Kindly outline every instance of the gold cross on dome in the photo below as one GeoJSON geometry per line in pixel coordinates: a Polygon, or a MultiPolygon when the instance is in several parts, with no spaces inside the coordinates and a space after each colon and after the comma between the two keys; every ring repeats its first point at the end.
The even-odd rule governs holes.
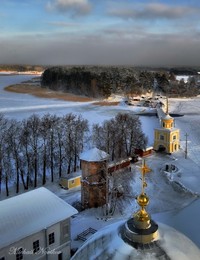
{"type": "Polygon", "coordinates": [[[143,160],[142,165],[142,167],[140,168],[142,176],[142,193],[144,193],[144,190],[146,186],[147,188],[147,183],[145,181],[145,174],[151,171],[151,170],[146,164],[145,160],[143,160]]]}

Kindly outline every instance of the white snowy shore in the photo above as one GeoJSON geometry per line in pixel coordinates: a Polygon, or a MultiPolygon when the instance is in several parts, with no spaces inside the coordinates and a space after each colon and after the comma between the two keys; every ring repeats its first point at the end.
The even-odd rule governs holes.
{"type": "MultiPolygon", "coordinates": [[[[180,128],[181,134],[181,151],[173,156],[162,156],[155,154],[147,159],[147,163],[152,170],[147,177],[148,185],[147,192],[150,197],[151,201],[149,209],[155,219],[171,225],[187,235],[200,247],[200,227],[198,217],[200,214],[200,198],[199,200],[200,189],[200,97],[188,99],[170,99],[170,112],[184,114],[184,116],[175,118],[176,127],[180,128]],[[166,164],[174,164],[179,169],[176,173],[168,175],[163,170],[166,164]],[[188,158],[185,160],[184,151],[186,143],[185,138],[185,133],[189,134],[188,139],[188,158]],[[171,183],[180,183],[180,190],[176,190],[171,183]]],[[[3,91],[5,86],[31,79],[34,75],[14,75],[0,76],[0,112],[5,114],[6,117],[21,120],[28,117],[33,113],[40,115],[47,113],[57,114],[59,116],[72,112],[76,114],[80,114],[85,118],[89,120],[90,126],[94,123],[100,123],[115,116],[117,112],[126,111],[130,113],[137,113],[143,108],[136,108],[122,105],[105,107],[91,105],[91,102],[84,103],[76,102],[78,103],[62,101],[54,99],[48,99],[34,97],[28,94],[19,94],[3,91]]],[[[86,229],[88,225],[98,229],[108,224],[124,218],[128,218],[136,209],[136,204],[134,198],[138,193],[140,189],[140,182],[139,163],[133,170],[133,177],[131,184],[133,188],[132,197],[126,198],[121,203],[121,207],[112,218],[107,219],[102,216],[102,209],[97,210],[93,209],[83,211],[72,220],[72,244],[75,248],[80,245],[80,241],[75,240],[77,234],[86,229]]],[[[140,116],[143,129],[149,140],[149,145],[153,145],[153,134],[154,128],[159,126],[158,118],[154,117],[140,116]]],[[[58,185],[56,184],[48,187],[65,200],[70,203],[80,199],[80,191],[76,190],[68,192],[60,189],[58,185]]]]}

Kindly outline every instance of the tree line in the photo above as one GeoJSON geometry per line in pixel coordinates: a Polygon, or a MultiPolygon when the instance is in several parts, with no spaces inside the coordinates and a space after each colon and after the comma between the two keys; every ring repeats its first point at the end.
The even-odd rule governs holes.
{"type": "Polygon", "coordinates": [[[197,86],[197,80],[193,79],[193,80],[185,84],[176,80],[176,75],[182,72],[189,73],[194,76],[198,73],[195,69],[179,70],[180,69],[163,70],[153,70],[151,69],[147,70],[131,67],[119,66],[121,67],[107,66],[68,66],[66,67],[52,67],[45,70],[42,76],[41,83],[42,87],[65,92],[97,98],[102,97],[108,97],[112,94],[124,94],[134,96],[149,93],[156,90],[171,97],[175,94],[179,96],[195,96],[199,94],[199,89],[197,86]],[[155,90],[155,82],[157,82],[155,90]]]}
{"type": "Polygon", "coordinates": [[[48,179],[52,182],[62,176],[75,172],[79,166],[80,161],[79,157],[81,152],[93,146],[103,150],[111,155],[112,161],[132,155],[135,148],[145,148],[147,140],[141,129],[141,124],[138,117],[130,114],[117,114],[115,118],[106,121],[101,125],[95,123],[90,131],[88,120],[81,117],[81,115],[76,115],[71,113],[61,117],[54,115],[46,114],[41,117],[34,114],[28,118],[21,121],[7,119],[2,115],[0,115],[0,192],[1,194],[3,184],[5,188],[7,196],[9,196],[9,187],[15,184],[16,194],[20,189],[20,184],[26,191],[31,187],[44,186],[48,179]]]}
{"type": "Polygon", "coordinates": [[[0,64],[0,70],[7,71],[16,71],[21,72],[32,71],[36,71],[40,72],[44,71],[47,67],[48,66],[34,65],[21,65],[17,64],[19,65],[13,64],[0,64]]]}

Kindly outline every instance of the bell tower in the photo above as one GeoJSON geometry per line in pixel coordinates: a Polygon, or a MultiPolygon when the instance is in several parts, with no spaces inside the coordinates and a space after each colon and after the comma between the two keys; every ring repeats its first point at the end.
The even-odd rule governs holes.
{"type": "Polygon", "coordinates": [[[160,118],[160,128],[158,128],[154,129],[154,150],[159,151],[163,151],[170,154],[179,150],[180,146],[180,133],[179,129],[174,127],[174,118],[169,115],[168,110],[168,100],[167,102],[167,106],[166,113],[161,109],[163,108],[157,108],[157,112],[160,118]]]}

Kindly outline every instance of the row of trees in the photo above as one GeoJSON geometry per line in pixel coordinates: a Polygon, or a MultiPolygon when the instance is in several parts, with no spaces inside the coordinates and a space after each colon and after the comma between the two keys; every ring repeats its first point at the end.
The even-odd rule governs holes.
{"type": "Polygon", "coordinates": [[[20,183],[23,184],[24,189],[28,189],[30,185],[36,187],[38,186],[38,182],[44,186],[49,175],[53,183],[55,175],[60,176],[65,172],[69,173],[76,170],[78,163],[79,155],[83,148],[88,132],[88,121],[79,116],[73,114],[69,114],[62,117],[58,117],[54,115],[47,114],[40,118],[36,115],[33,115],[27,119],[20,122],[13,120],[7,120],[1,114],[0,121],[0,190],[1,192],[2,182],[6,185],[6,194],[9,195],[9,184],[15,182],[16,184],[16,193],[19,192],[20,183]]]}
{"type": "Polygon", "coordinates": [[[91,146],[94,146],[105,151],[111,155],[111,161],[130,156],[134,153],[135,147],[145,147],[147,141],[141,129],[141,124],[138,117],[127,114],[119,114],[114,118],[105,122],[101,125],[97,124],[93,125],[91,136],[89,130],[88,121],[80,116],[71,113],[61,117],[54,115],[47,114],[40,118],[39,116],[33,115],[23,121],[9,120],[0,114],[0,193],[2,189],[2,185],[5,185],[7,196],[9,195],[9,185],[16,184],[16,193],[18,193],[22,183],[24,189],[28,190],[30,186],[36,187],[39,185],[45,185],[48,178],[52,182],[57,178],[75,171],[79,165],[79,157],[83,149],[87,149],[91,146]]]}

